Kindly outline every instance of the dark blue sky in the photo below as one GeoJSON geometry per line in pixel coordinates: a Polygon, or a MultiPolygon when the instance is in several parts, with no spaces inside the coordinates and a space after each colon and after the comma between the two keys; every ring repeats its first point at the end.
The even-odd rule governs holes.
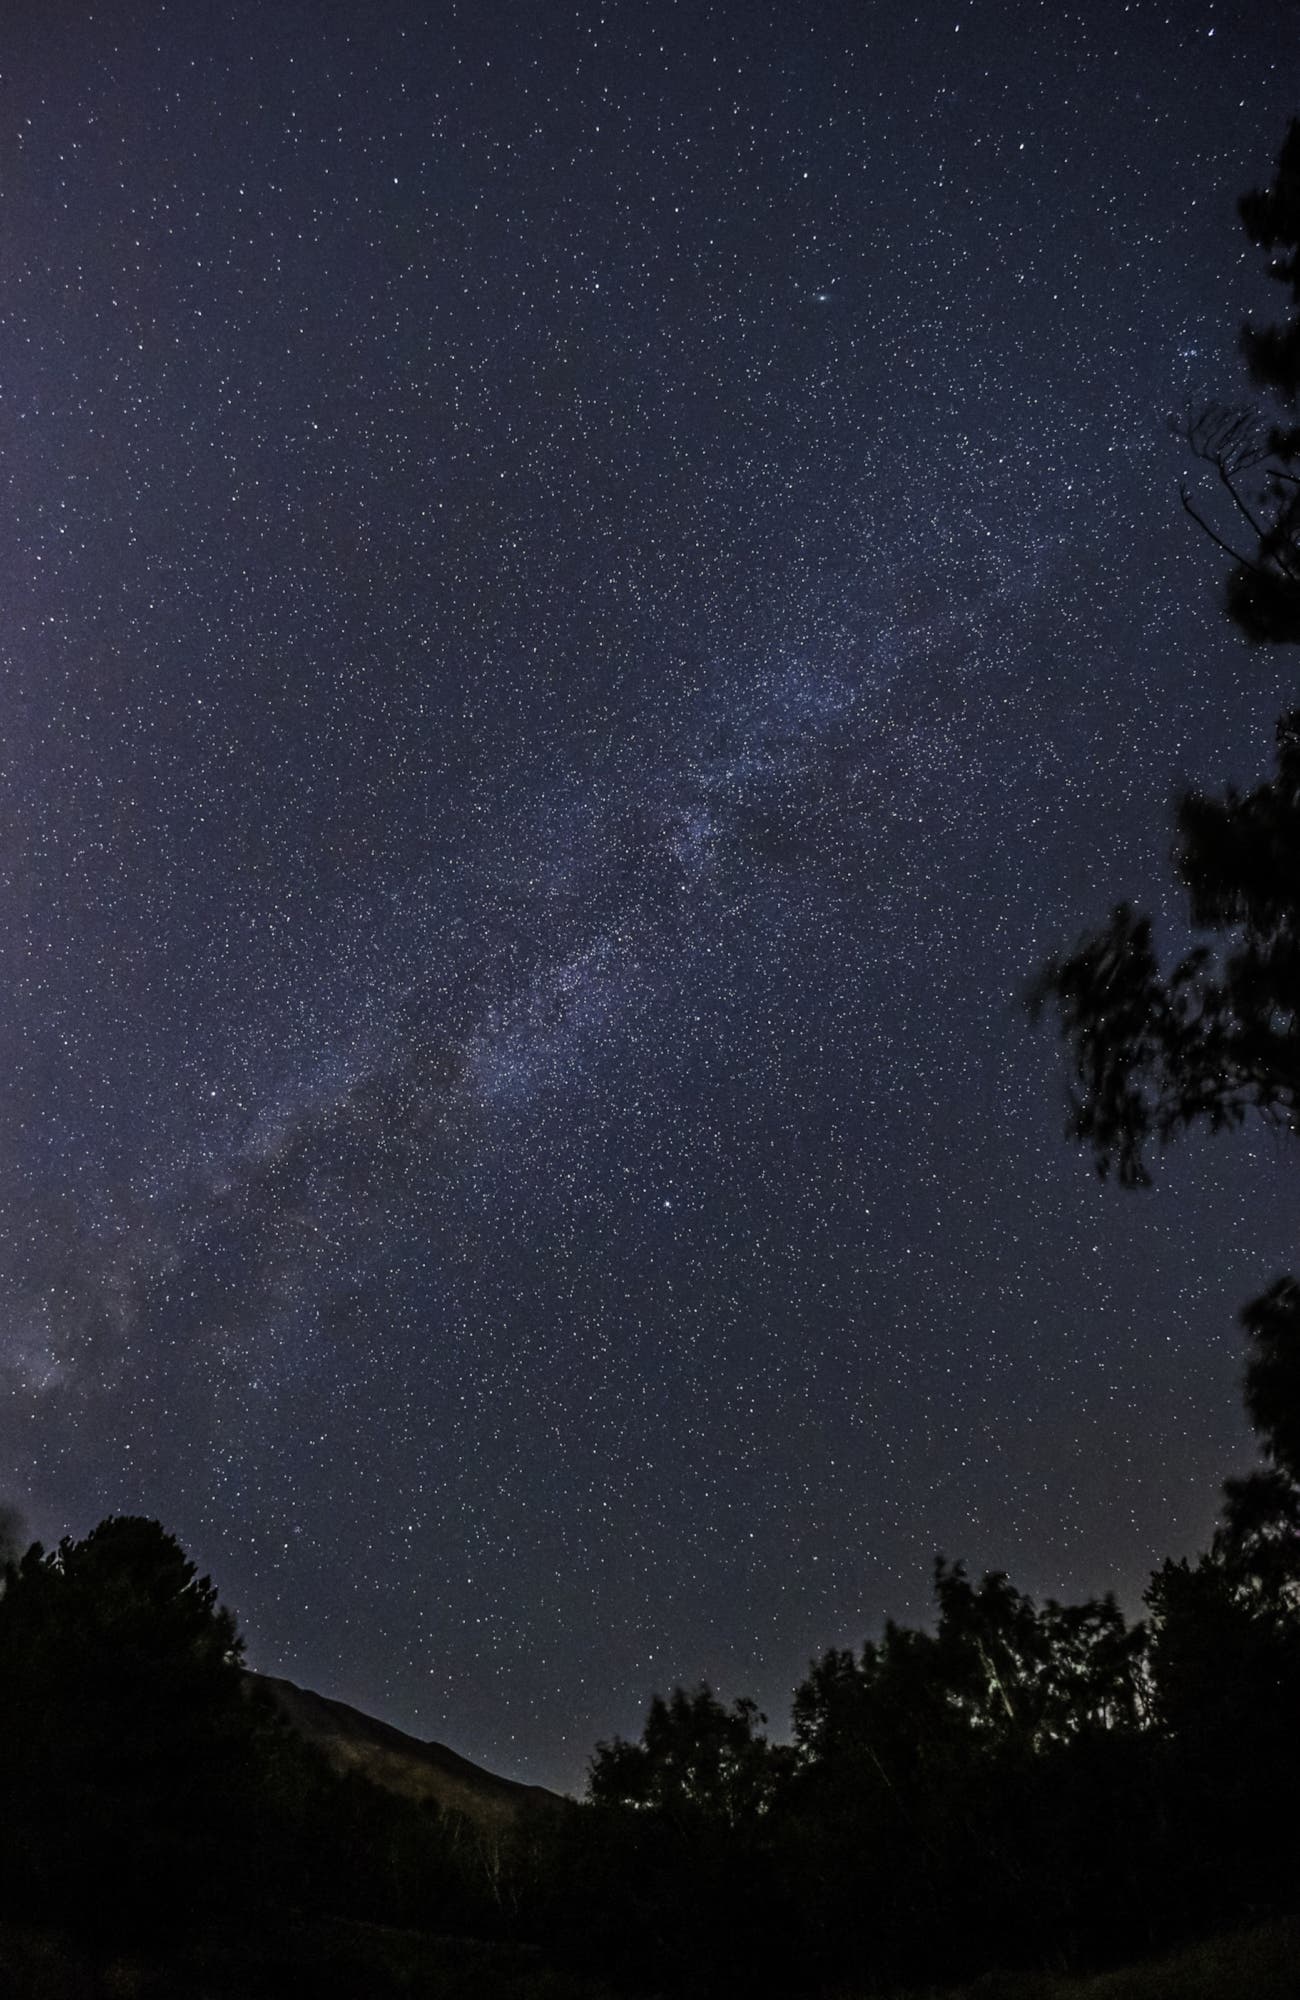
{"type": "Polygon", "coordinates": [[[1113,1585],[1133,1604],[1151,1564],[1208,1533],[1220,1478],[1246,1457],[1234,1308],[1295,1257],[1292,1179],[1263,1138],[1184,1150],[1144,1198],[1101,1188],[1063,1142],[1061,1064],[1018,998],[1038,962],[1127,892],[1175,915],[1165,876],[1174,788],[1262,774],[1291,669],[1239,642],[1218,613],[1218,558],[1179,512],[1171,411],[1245,393],[1234,333],[1269,292],[1235,219],[1235,195],[1269,178],[1296,92],[1297,13],[1286,5],[728,4],[14,4],[0,30],[0,631],[4,742],[0,1487],[46,1539],[120,1510],[158,1515],[214,1575],[248,1633],[250,1658],[523,1777],[575,1785],[596,1735],[634,1728],[651,1689],[704,1676],[781,1714],[810,1652],[924,1611],[935,1549],[1064,1596],[1113,1585]]]}

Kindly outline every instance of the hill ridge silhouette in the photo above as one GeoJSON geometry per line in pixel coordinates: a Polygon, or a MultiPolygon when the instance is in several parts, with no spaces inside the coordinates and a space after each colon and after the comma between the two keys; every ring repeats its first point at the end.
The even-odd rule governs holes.
{"type": "Polygon", "coordinates": [[[419,1738],[344,1701],[301,1687],[284,1677],[249,1670],[248,1681],[265,1691],[293,1730],[341,1773],[357,1772],[383,1788],[409,1798],[432,1801],[481,1824],[502,1828],[528,1807],[559,1803],[559,1795],[545,1788],[504,1777],[478,1765],[439,1741],[419,1738]]]}

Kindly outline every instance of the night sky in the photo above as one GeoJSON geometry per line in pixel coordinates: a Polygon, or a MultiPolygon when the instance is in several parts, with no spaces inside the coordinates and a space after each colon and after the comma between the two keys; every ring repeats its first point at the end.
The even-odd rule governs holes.
{"type": "Polygon", "coordinates": [[[1270,179],[1300,78],[1300,18],[1291,2],[944,0],[579,0],[374,0],[9,0],[0,23],[0,658],[3,709],[0,1491],[46,1541],[119,1511],[156,1515],[215,1578],[247,1634],[250,1659],[518,1776],[575,1787],[596,1737],[636,1729],[650,1691],[704,1676],[783,1715],[810,1653],[925,1614],[935,1550],[1065,1597],[1114,1586],[1133,1610],[1151,1565],[1204,1542],[1224,1475],[1248,1462],[1235,1308],[1296,1258],[1293,1178],[1266,1136],[1184,1146],[1143,1197],[1102,1186],[1063,1138],[1063,1060],[1020,999],[1037,965],[1127,893],[1176,920],[1167,869],[1175,788],[1262,777],[1294,667],[1239,640],[1218,608],[1223,562],[1179,510],[1171,412],[1247,393],[1235,333],[1247,310],[1281,312],[1235,219],[1235,196],[1270,179]]]}

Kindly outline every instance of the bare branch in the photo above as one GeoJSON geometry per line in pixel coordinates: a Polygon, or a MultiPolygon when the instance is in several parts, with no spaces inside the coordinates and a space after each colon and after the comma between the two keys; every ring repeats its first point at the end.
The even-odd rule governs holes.
{"type": "Polygon", "coordinates": [[[1183,508],[1207,536],[1214,543],[1238,565],[1264,573],[1259,564],[1242,555],[1220,536],[1193,504],[1185,486],[1180,486],[1180,498],[1183,508]]]}

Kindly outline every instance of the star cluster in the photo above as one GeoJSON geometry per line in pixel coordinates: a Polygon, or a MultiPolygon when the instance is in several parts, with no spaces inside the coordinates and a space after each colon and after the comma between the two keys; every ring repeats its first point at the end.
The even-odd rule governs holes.
{"type": "Polygon", "coordinates": [[[935,1548],[1054,1592],[1140,1586],[1151,1561],[1204,1535],[1221,1478],[1248,1449],[1236,1402],[1233,1307],[1288,1260],[1293,1218],[1281,1166],[1264,1147],[1186,1154],[1142,1202],[1099,1189],[1061,1141],[1059,1066],[1019,1004],[1035,965],[1124,892],[1175,916],[1165,869],[1173,788],[1254,773],[1285,692],[1285,664],[1243,652],[1217,613],[1215,559],[1178,514],[1168,411],[1236,386],[1235,325],[1264,289],[1234,225],[1234,195],[1266,176],[1293,103],[1293,11],[1007,3],[414,5],[128,3],[74,11],[18,0],[0,31],[0,308],[5,1008],[0,1477],[46,1537],[120,1510],[159,1515],[215,1574],[261,1663],[523,1776],[574,1786],[595,1735],[632,1727],[651,1688],[702,1676],[780,1707],[811,1649],[922,1611],[935,1548]]]}

